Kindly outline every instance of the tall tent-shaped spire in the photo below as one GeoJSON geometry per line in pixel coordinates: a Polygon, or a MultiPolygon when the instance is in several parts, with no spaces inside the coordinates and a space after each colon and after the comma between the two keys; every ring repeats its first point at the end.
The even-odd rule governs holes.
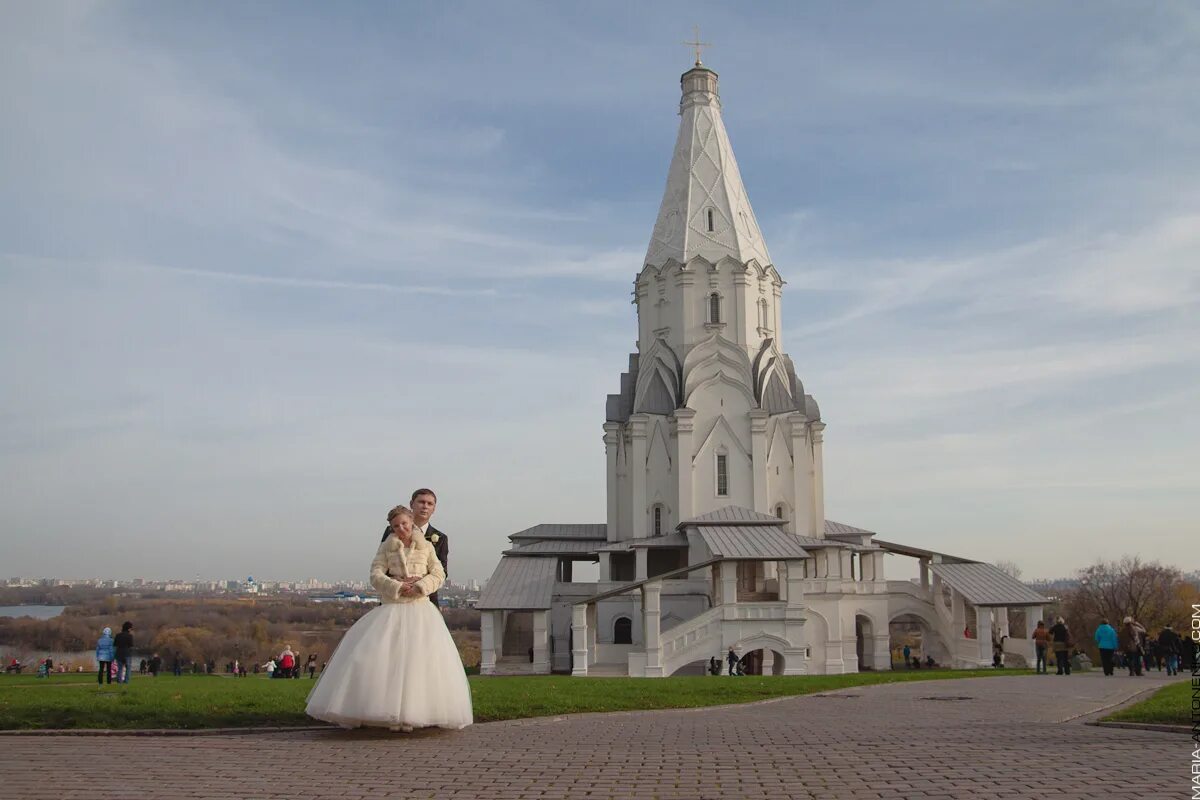
{"type": "Polygon", "coordinates": [[[698,65],[681,76],[680,127],[662,201],[645,260],[648,265],[660,266],[670,258],[682,263],[700,255],[713,263],[729,255],[742,263],[755,259],[763,265],[770,264],[771,260],[748,199],[722,118],[716,72],[698,65]]]}

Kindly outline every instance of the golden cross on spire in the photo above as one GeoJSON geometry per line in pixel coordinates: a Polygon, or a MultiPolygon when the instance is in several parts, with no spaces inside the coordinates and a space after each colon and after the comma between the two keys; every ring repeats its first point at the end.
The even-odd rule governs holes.
{"type": "Polygon", "coordinates": [[[698,67],[702,66],[701,55],[703,47],[712,47],[711,43],[701,42],[698,25],[694,27],[695,40],[682,43],[685,45],[694,48],[696,53],[695,66],[698,67]]]}

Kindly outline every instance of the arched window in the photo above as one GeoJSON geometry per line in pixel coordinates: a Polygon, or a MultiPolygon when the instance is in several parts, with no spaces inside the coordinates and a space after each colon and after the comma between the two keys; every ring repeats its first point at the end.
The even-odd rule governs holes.
{"type": "Polygon", "coordinates": [[[716,493],[718,497],[727,497],[729,493],[729,486],[726,454],[716,454],[716,493]]]}
{"type": "Polygon", "coordinates": [[[632,623],[630,618],[622,616],[617,618],[614,622],[613,635],[613,644],[632,644],[632,623]]]}
{"type": "Polygon", "coordinates": [[[653,509],[653,536],[662,536],[662,513],[663,509],[661,505],[655,505],[653,509]]]}
{"type": "Polygon", "coordinates": [[[718,293],[714,292],[709,295],[709,323],[720,323],[720,297],[718,293]]]}
{"type": "Polygon", "coordinates": [[[775,509],[775,516],[779,519],[785,519],[784,508],[782,504],[778,504],[775,509]]]}
{"type": "Polygon", "coordinates": [[[706,210],[707,226],[707,232],[713,232],[715,228],[714,223],[714,210],[710,208],[706,210]]]}

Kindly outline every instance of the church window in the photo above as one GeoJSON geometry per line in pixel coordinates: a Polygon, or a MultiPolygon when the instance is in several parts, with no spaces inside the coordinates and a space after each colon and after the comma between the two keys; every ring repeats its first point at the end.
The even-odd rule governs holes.
{"type": "Polygon", "coordinates": [[[653,510],[653,536],[662,536],[662,505],[656,505],[653,510]]]}
{"type": "Polygon", "coordinates": [[[714,232],[714,212],[711,208],[706,210],[707,224],[707,232],[714,232]]]}
{"type": "Polygon", "coordinates": [[[777,518],[782,519],[784,518],[783,508],[782,504],[776,506],[775,510],[775,514],[777,518]]]}
{"type": "Polygon", "coordinates": [[[727,465],[727,455],[719,453],[716,457],[716,494],[720,497],[726,497],[729,493],[727,465]]]}
{"type": "Polygon", "coordinates": [[[720,316],[720,297],[718,293],[714,292],[709,296],[709,319],[710,323],[718,323],[721,321],[720,316]]]}
{"type": "Polygon", "coordinates": [[[632,644],[632,623],[630,618],[622,616],[617,618],[614,622],[613,639],[613,644],[632,644]]]}

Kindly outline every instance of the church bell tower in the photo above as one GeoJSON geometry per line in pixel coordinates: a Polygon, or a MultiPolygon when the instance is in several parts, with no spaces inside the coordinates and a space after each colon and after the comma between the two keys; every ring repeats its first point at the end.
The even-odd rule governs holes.
{"type": "Polygon", "coordinates": [[[642,267],[633,284],[638,314],[638,339],[617,393],[608,397],[604,433],[607,464],[607,537],[610,543],[670,534],[681,521],[733,504],[787,519],[793,534],[824,536],[821,446],[823,426],[815,400],[807,395],[781,340],[781,297],[784,284],[771,259],[747,195],[723,120],[717,72],[698,63],[682,75],[679,128],[660,207],[642,267]]]}

